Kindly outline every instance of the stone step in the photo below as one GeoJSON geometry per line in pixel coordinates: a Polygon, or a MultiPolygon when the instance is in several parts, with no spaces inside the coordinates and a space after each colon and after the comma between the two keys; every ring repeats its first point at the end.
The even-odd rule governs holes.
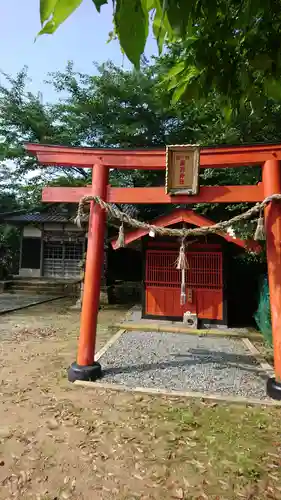
{"type": "Polygon", "coordinates": [[[79,282],[78,278],[77,280],[60,280],[56,281],[52,280],[48,281],[49,280],[12,280],[10,283],[14,285],[20,286],[24,285],[25,286],[60,286],[71,285],[75,284],[79,282]]]}
{"type": "Polygon", "coordinates": [[[24,287],[11,287],[7,289],[10,291],[25,291],[34,292],[38,291],[43,292],[48,291],[52,292],[68,290],[72,289],[77,289],[79,288],[74,286],[72,287],[57,287],[53,288],[49,287],[26,287],[22,286],[24,287]]]}
{"type": "Polygon", "coordinates": [[[35,287],[25,286],[12,286],[6,289],[13,291],[25,290],[29,290],[30,292],[35,291],[49,291],[53,292],[57,291],[72,290],[79,289],[79,286],[77,285],[73,285],[69,286],[64,286],[52,287],[40,286],[35,287]]]}
{"type": "Polygon", "coordinates": [[[13,294],[40,295],[40,294],[57,296],[58,295],[79,295],[80,285],[77,281],[64,280],[66,281],[61,281],[35,280],[24,280],[18,279],[12,281],[7,288],[7,292],[8,291],[13,294]]]}
{"type": "Polygon", "coordinates": [[[38,296],[42,295],[46,296],[59,296],[72,295],[69,293],[64,291],[60,291],[40,290],[32,290],[32,291],[27,289],[23,290],[18,290],[14,289],[16,290],[7,290],[7,293],[11,294],[11,296],[16,295],[38,296]]]}
{"type": "Polygon", "coordinates": [[[32,289],[24,288],[20,289],[15,288],[6,290],[8,292],[6,293],[17,294],[41,295],[39,294],[47,295],[45,294],[52,295],[75,295],[75,296],[79,294],[79,290],[77,289],[32,289]]]}
{"type": "Polygon", "coordinates": [[[56,290],[59,288],[74,288],[79,286],[79,283],[68,283],[64,285],[63,284],[55,285],[48,285],[44,284],[40,285],[31,285],[22,283],[18,284],[16,283],[12,283],[9,288],[30,288],[30,290],[35,290],[38,288],[42,288],[52,290],[56,290]]]}

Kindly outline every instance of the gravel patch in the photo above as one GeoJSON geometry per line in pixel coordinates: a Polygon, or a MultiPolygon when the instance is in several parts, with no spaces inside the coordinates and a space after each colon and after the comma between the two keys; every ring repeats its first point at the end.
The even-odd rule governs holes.
{"type": "Polygon", "coordinates": [[[249,352],[241,340],[225,338],[214,338],[177,334],[135,331],[123,334],[108,350],[100,359],[104,374],[103,380],[108,383],[122,384],[131,387],[155,388],[176,391],[193,391],[212,394],[234,395],[262,399],[267,399],[265,387],[267,377],[256,360],[249,352]]]}

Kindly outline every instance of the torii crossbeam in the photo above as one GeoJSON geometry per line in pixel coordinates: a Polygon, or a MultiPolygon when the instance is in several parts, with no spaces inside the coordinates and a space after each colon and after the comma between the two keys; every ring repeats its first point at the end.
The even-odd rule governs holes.
{"type": "MultiPolygon", "coordinates": [[[[200,168],[222,168],[261,165],[262,169],[262,182],[252,186],[217,186],[201,187],[199,194],[191,197],[186,195],[172,196],[166,195],[164,187],[134,188],[114,188],[108,185],[109,169],[118,169],[165,170],[165,149],[149,150],[151,149],[136,150],[79,148],[33,144],[26,144],[26,150],[35,155],[40,163],[47,166],[93,168],[92,185],[76,188],[50,187],[43,190],[42,200],[46,202],[78,202],[83,195],[96,195],[108,202],[121,203],[151,203],[166,204],[211,203],[236,203],[247,202],[256,203],[273,194],[281,193],[281,145],[261,145],[207,148],[202,148],[200,152],[200,168]]],[[[101,376],[101,366],[95,360],[95,347],[104,242],[106,215],[99,205],[91,202],[90,211],[84,290],[77,361],[71,365],[68,375],[70,381],[81,380],[95,380],[101,376]]],[[[266,232],[267,236],[266,243],[273,339],[275,378],[268,379],[267,388],[268,394],[275,399],[281,400],[281,203],[271,202],[265,210],[266,232]]]]}

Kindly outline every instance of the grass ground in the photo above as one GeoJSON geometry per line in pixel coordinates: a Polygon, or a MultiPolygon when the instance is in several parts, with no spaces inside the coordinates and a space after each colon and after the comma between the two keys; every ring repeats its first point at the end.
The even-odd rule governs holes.
{"type": "Polygon", "coordinates": [[[258,341],[260,342],[254,342],[255,347],[257,348],[263,357],[267,362],[273,366],[274,364],[273,347],[268,344],[262,343],[264,342],[258,341]]]}
{"type": "MultiPolygon", "coordinates": [[[[0,390],[0,500],[16,499],[53,500],[131,500],[135,499],[148,500],[184,499],[188,500],[281,499],[281,456],[280,409],[227,405],[189,401],[178,398],[157,397],[75,387],[67,382],[65,369],[75,356],[80,314],[69,310],[70,301],[62,300],[2,316],[0,324],[1,355],[0,390]]],[[[101,347],[115,331],[110,326],[124,315],[124,310],[107,308],[100,312],[97,349],[101,347]]]]}

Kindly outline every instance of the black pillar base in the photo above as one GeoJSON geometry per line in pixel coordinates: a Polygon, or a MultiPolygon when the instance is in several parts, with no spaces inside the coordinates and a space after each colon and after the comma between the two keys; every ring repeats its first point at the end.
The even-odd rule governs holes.
{"type": "Polygon", "coordinates": [[[276,381],[275,378],[269,378],[267,382],[267,395],[273,399],[280,401],[281,401],[281,383],[276,381]]]}
{"type": "Polygon", "coordinates": [[[83,366],[79,365],[75,362],[69,367],[68,372],[68,380],[71,382],[75,382],[76,380],[87,381],[94,381],[100,378],[101,378],[102,374],[101,365],[97,362],[95,362],[91,365],[87,366],[83,366]]]}

